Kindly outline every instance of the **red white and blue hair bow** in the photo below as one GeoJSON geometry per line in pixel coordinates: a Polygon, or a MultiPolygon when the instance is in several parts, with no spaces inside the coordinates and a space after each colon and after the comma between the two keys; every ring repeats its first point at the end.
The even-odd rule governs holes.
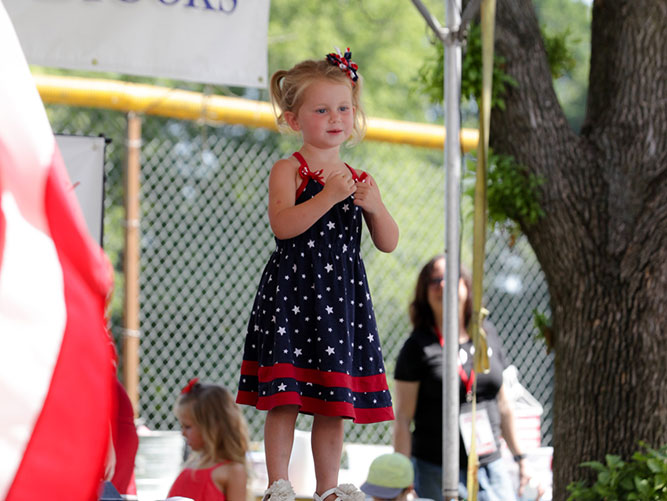
{"type": "Polygon", "coordinates": [[[351,52],[349,46],[344,54],[341,54],[340,49],[336,47],[336,52],[329,53],[326,57],[330,64],[337,66],[343,71],[345,71],[354,84],[358,80],[358,76],[357,72],[358,68],[357,64],[351,61],[351,52]]]}

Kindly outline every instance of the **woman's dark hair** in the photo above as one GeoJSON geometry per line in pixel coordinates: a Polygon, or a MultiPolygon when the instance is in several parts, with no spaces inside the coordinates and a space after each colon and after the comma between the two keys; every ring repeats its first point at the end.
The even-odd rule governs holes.
{"type": "MultiPolygon", "coordinates": [[[[410,318],[414,329],[430,331],[435,325],[435,318],[428,300],[428,292],[429,282],[435,265],[439,260],[444,259],[444,255],[440,254],[432,258],[421,270],[418,276],[416,285],[414,298],[409,307],[410,318]]],[[[470,272],[461,264],[459,273],[460,277],[464,282],[468,291],[465,303],[464,312],[464,324],[467,329],[472,313],[472,281],[470,272]]]]}

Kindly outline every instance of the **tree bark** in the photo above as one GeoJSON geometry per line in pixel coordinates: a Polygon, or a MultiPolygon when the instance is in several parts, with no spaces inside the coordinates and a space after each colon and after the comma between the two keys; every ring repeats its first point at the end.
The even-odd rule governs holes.
{"type": "Polygon", "coordinates": [[[654,447],[667,443],[667,214],[667,0],[595,0],[593,7],[591,62],[587,116],[580,135],[570,130],[555,94],[534,9],[530,0],[497,0],[496,52],[506,59],[506,71],[519,82],[506,96],[506,111],[493,111],[490,140],[495,152],[511,154],[532,173],[545,179],[540,192],[544,216],[535,226],[519,221],[542,266],[550,290],[555,356],[554,429],[554,500],[567,499],[566,485],[575,480],[595,478],[591,471],[578,467],[585,460],[602,460],[607,452],[629,458],[642,439],[654,447]]]}

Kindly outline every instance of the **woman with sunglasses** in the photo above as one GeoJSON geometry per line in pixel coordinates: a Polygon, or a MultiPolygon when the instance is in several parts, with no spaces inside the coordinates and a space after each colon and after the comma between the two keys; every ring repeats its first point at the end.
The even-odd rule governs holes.
{"type": "MultiPolygon", "coordinates": [[[[412,459],[415,469],[414,487],[419,497],[442,501],[442,355],[443,337],[440,331],[443,318],[443,298],[445,258],[441,255],[433,258],[422,269],[418,277],[414,298],[410,306],[410,314],[413,330],[400,351],[395,370],[395,396],[394,449],[412,459]],[[412,434],[409,429],[414,421],[412,434]]],[[[461,268],[459,285],[459,361],[461,421],[465,423],[470,412],[473,382],[477,377],[477,429],[486,431],[477,442],[480,465],[478,473],[480,501],[513,501],[517,499],[511,480],[502,462],[499,437],[503,437],[519,466],[520,482],[519,495],[529,479],[525,467],[525,459],[516,436],[513,410],[503,388],[502,373],[506,366],[499,337],[491,324],[485,321],[484,328],[487,335],[490,370],[487,374],[476,374],[473,370],[474,349],[467,327],[472,314],[471,278],[469,272],[461,268]]],[[[471,434],[470,428],[462,424],[460,446],[459,497],[467,498],[466,483],[468,438],[471,434]]]]}

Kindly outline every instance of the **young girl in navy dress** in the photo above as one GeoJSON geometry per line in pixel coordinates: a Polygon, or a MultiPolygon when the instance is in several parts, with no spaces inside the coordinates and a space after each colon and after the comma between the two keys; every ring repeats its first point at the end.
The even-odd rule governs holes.
{"type": "Polygon", "coordinates": [[[358,423],[371,423],[393,419],[391,398],[387,386],[379,338],[364,267],[360,254],[362,219],[366,221],[374,245],[383,252],[392,252],[398,243],[398,227],[382,201],[377,184],[370,175],[355,171],[340,159],[339,148],[350,138],[359,140],[363,136],[365,121],[360,100],[362,82],[349,50],[343,55],[332,53],[322,60],[301,62],[288,71],[281,70],[272,75],[270,91],[278,122],[302,134],[303,146],[289,158],[277,161],[270,173],[268,212],[270,224],[276,238],[276,247],[262,275],[250,317],[243,358],[237,402],[267,411],[264,436],[269,486],[264,497],[278,501],[294,500],[294,493],[288,480],[288,465],[293,442],[295,421],[299,412],[314,415],[311,438],[316,478],[315,501],[364,500],[363,493],[348,483],[337,487],[343,440],[343,417],[358,423]]]}
{"type": "Polygon", "coordinates": [[[199,383],[196,377],[183,389],[175,405],[175,413],[181,425],[183,435],[192,451],[185,468],[173,483],[168,496],[181,496],[198,501],[246,501],[247,473],[246,455],[249,443],[246,423],[231,393],[220,385],[199,383]]]}

